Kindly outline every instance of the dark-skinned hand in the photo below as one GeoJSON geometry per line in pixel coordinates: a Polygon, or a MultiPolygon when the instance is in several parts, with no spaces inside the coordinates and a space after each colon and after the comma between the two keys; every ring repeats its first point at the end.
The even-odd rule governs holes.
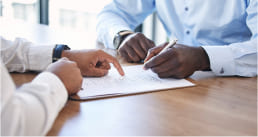
{"type": "Polygon", "coordinates": [[[149,49],[154,47],[155,46],[154,42],[144,36],[144,34],[140,33],[133,33],[126,37],[124,41],[121,44],[118,50],[119,53],[126,61],[131,62],[139,62],[142,60],[144,60],[147,54],[149,49]]]}
{"type": "Polygon", "coordinates": [[[185,78],[193,74],[195,71],[200,70],[206,70],[210,69],[210,65],[208,56],[205,51],[202,47],[192,47],[184,45],[179,44],[175,44],[173,48],[169,48],[164,52],[159,55],[157,54],[169,43],[165,43],[161,45],[150,49],[146,58],[145,61],[144,69],[150,69],[160,77],[163,78],[169,77],[181,79],[181,78],[185,78]]]}

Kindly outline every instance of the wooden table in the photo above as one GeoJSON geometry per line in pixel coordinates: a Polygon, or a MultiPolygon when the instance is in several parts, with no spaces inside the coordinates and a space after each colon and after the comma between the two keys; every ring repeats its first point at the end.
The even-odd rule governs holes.
{"type": "MultiPolygon", "coordinates": [[[[191,77],[198,86],[193,87],[170,90],[144,94],[103,99],[80,102],[74,101],[68,101],[65,106],[59,114],[53,126],[47,135],[61,135],[72,136],[79,135],[83,136],[92,135],[123,135],[127,136],[132,135],[148,135],[146,136],[155,135],[257,135],[257,77],[252,78],[234,77],[215,77],[209,74],[198,72],[191,77]]],[[[54,42],[56,41],[44,35],[49,35],[53,36],[62,42],[62,37],[58,35],[52,30],[45,26],[36,26],[40,28],[32,30],[36,31],[36,35],[31,35],[35,32],[30,32],[27,38],[31,40],[30,35],[35,37],[34,41],[46,42],[54,42]],[[40,37],[44,37],[43,41],[40,37]],[[45,33],[38,33],[43,31],[45,33]]],[[[17,86],[30,81],[36,76],[35,72],[22,74],[16,73],[11,74],[17,86]]],[[[66,41],[69,42],[79,42],[83,43],[83,37],[76,37],[76,40],[66,41]]],[[[12,26],[9,24],[6,26],[0,25],[0,29],[6,28],[12,26]]]]}
{"type": "MultiPolygon", "coordinates": [[[[80,102],[74,101],[68,101],[64,108],[59,114],[52,128],[48,134],[52,136],[59,135],[69,135],[67,136],[82,135],[84,136],[89,135],[135,135],[139,136],[144,135],[152,136],[150,135],[257,135],[257,77],[253,78],[229,77],[214,77],[210,78],[205,78],[194,81],[198,86],[193,87],[170,90],[138,95],[118,97],[103,99],[80,102]]],[[[36,74],[18,74],[16,73],[11,75],[17,85],[31,81],[36,74]]]]}

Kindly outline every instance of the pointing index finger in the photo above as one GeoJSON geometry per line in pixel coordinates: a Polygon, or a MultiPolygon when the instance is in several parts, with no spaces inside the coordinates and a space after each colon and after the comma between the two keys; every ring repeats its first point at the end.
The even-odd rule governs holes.
{"type": "Polygon", "coordinates": [[[103,57],[103,59],[110,63],[112,63],[118,71],[121,76],[124,76],[125,74],[120,64],[117,60],[117,59],[112,56],[108,54],[105,54],[103,57]]]}

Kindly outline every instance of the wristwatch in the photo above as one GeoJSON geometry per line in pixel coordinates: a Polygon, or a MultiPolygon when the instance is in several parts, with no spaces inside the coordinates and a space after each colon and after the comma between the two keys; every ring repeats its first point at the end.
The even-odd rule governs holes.
{"type": "Polygon", "coordinates": [[[62,54],[63,50],[70,50],[70,47],[66,46],[68,45],[62,44],[56,44],[56,45],[53,51],[52,62],[55,62],[60,59],[62,54]]]}
{"type": "Polygon", "coordinates": [[[114,44],[115,49],[118,49],[123,40],[129,35],[135,33],[133,32],[128,30],[124,30],[119,32],[115,35],[113,42],[113,46],[114,44]]]}

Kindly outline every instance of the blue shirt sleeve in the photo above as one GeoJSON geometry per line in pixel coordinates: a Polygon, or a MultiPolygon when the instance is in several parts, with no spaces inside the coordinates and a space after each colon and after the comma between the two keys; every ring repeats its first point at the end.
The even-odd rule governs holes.
{"type": "Polygon", "coordinates": [[[175,37],[179,39],[178,43],[190,46],[203,46],[209,57],[211,70],[217,75],[222,76],[235,76],[233,75],[251,77],[257,75],[257,13],[258,0],[226,0],[207,1],[199,0],[190,1],[176,0],[114,0],[111,4],[107,5],[98,16],[98,20],[97,31],[99,40],[103,42],[106,47],[113,48],[113,39],[116,33],[122,30],[133,30],[138,25],[150,14],[154,11],[157,11],[158,16],[164,27],[169,37],[175,37]]]}
{"type": "Polygon", "coordinates": [[[98,39],[100,41],[104,43],[105,47],[112,48],[114,49],[113,44],[113,40],[116,33],[122,30],[134,30],[137,26],[143,22],[143,20],[155,10],[155,0],[114,0],[114,1],[105,7],[104,8],[99,14],[97,19],[98,19],[97,29],[98,39]]]}
{"type": "Polygon", "coordinates": [[[216,75],[225,76],[230,76],[235,75],[248,77],[252,77],[257,75],[257,40],[258,42],[257,35],[257,8],[258,4],[257,0],[251,0],[246,10],[247,14],[246,23],[252,34],[250,40],[238,43],[233,43],[228,45],[220,46],[222,45],[214,46],[201,46],[204,48],[208,55],[210,60],[210,65],[212,70],[216,75]]]}

